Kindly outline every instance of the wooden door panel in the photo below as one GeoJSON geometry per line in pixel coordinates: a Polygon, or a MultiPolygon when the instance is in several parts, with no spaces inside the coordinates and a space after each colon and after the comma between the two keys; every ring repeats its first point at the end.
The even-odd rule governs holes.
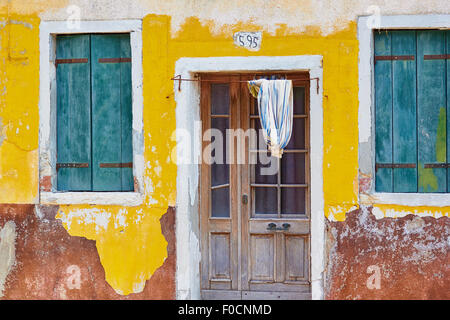
{"type": "Polygon", "coordinates": [[[259,281],[272,282],[274,281],[275,261],[275,239],[274,235],[253,234],[255,235],[250,235],[250,281],[259,281]]]}
{"type": "Polygon", "coordinates": [[[229,158],[233,152],[227,149],[226,130],[237,127],[236,111],[239,103],[239,97],[235,85],[229,83],[230,78],[220,78],[220,83],[201,82],[201,115],[203,135],[202,151],[203,155],[201,167],[200,200],[200,223],[202,260],[201,267],[201,290],[216,290],[225,291],[238,289],[238,252],[237,181],[237,167],[229,158]],[[222,146],[222,151],[216,148],[222,146]]]}
{"type": "MultiPolygon", "coordinates": [[[[249,237],[247,254],[243,261],[243,266],[248,265],[248,279],[243,278],[243,299],[265,297],[288,297],[307,298],[310,292],[309,271],[309,249],[310,217],[309,210],[310,206],[309,189],[309,88],[308,83],[302,82],[294,82],[294,109],[293,134],[287,148],[277,166],[277,172],[271,176],[262,175],[257,171],[263,167],[259,162],[247,164],[242,175],[242,187],[243,193],[250,193],[248,206],[244,207],[242,219],[243,229],[242,236],[244,240],[249,237]]],[[[241,125],[244,129],[251,128],[260,129],[259,118],[255,117],[257,110],[254,99],[249,96],[247,88],[242,88],[241,101],[248,100],[245,105],[247,117],[244,121],[241,117],[241,125]]],[[[249,159],[255,159],[255,152],[247,149],[249,159]]],[[[258,148],[258,156],[266,151],[261,148],[261,144],[256,144],[258,148]]]]}
{"type": "Polygon", "coordinates": [[[286,281],[291,281],[308,280],[308,256],[307,252],[308,248],[308,240],[307,236],[295,236],[285,235],[285,245],[286,267],[285,273],[286,277],[286,281]]]}
{"type": "MultiPolygon", "coordinates": [[[[211,128],[218,128],[221,132],[226,128],[243,130],[244,135],[238,143],[230,143],[225,153],[232,161],[229,165],[201,163],[200,221],[202,261],[201,266],[201,294],[204,299],[240,299],[259,298],[306,299],[310,298],[309,265],[309,235],[310,231],[309,210],[309,82],[305,80],[295,81],[294,137],[282,161],[276,163],[277,167],[283,166],[293,168],[278,174],[275,178],[255,176],[255,164],[249,162],[254,156],[255,149],[246,130],[255,127],[255,121],[260,119],[252,110],[254,103],[250,97],[245,76],[200,75],[201,81],[201,114],[203,133],[211,128]],[[276,202],[271,213],[267,211],[269,200],[264,196],[259,196],[261,214],[254,214],[257,189],[274,188],[277,194],[272,200],[276,202]],[[289,228],[282,230],[268,230],[269,223],[274,223],[278,229],[287,223],[289,228]],[[245,161],[237,163],[238,150],[245,155],[245,161]],[[224,194],[218,196],[218,190],[227,190],[224,194]],[[220,207],[222,211],[214,211],[220,207]]],[[[202,150],[208,147],[211,140],[203,141],[202,150]]]]}
{"type": "Polygon", "coordinates": [[[277,227],[281,227],[283,223],[290,223],[290,228],[282,233],[287,234],[308,234],[310,229],[309,226],[309,221],[305,219],[304,220],[298,219],[251,219],[249,222],[249,230],[250,234],[263,233],[268,233],[267,227],[271,223],[275,223],[277,227]]]}
{"type": "Polygon", "coordinates": [[[230,245],[231,245],[229,233],[210,233],[210,259],[211,263],[210,274],[210,280],[226,280],[231,281],[231,265],[230,256],[231,250],[230,245]]]}
{"type": "Polygon", "coordinates": [[[311,300],[311,293],[300,292],[280,291],[242,291],[242,300],[311,300]]]}

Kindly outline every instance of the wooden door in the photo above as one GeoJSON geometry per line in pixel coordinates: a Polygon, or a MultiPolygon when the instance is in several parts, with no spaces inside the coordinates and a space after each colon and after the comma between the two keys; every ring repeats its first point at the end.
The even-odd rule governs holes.
{"type": "MultiPolygon", "coordinates": [[[[249,93],[246,81],[255,76],[241,75],[201,75],[201,96],[203,136],[203,161],[201,166],[200,209],[201,249],[202,253],[201,270],[201,281],[202,297],[206,299],[310,299],[310,282],[309,157],[309,131],[308,122],[309,88],[308,73],[287,75],[294,80],[294,125],[291,140],[281,159],[271,157],[261,136],[257,102],[249,93]],[[221,159],[217,148],[221,145],[227,163],[219,164],[213,162],[221,159]],[[222,131],[224,139],[217,138],[222,131]]],[[[275,73],[267,76],[282,76],[275,73]]]]}

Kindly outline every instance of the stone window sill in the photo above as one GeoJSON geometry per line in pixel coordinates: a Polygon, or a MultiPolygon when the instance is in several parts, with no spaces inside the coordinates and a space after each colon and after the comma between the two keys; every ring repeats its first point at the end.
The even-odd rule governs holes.
{"type": "Polygon", "coordinates": [[[362,205],[387,204],[395,205],[414,206],[434,206],[439,207],[450,206],[450,193],[375,193],[368,194],[360,194],[360,201],[362,205]]]}
{"type": "Polygon", "coordinates": [[[72,205],[81,204],[104,205],[140,206],[143,202],[143,195],[138,192],[40,192],[40,203],[47,205],[72,205]]]}

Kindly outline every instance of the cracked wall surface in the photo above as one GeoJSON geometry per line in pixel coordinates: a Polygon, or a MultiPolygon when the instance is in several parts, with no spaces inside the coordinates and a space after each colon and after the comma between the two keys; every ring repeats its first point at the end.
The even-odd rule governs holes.
{"type": "Polygon", "coordinates": [[[105,269],[102,264],[95,242],[84,237],[72,236],[64,228],[61,220],[55,218],[58,210],[58,206],[20,205],[0,205],[0,283],[4,288],[2,299],[154,299],[173,299],[175,294],[174,280],[175,258],[175,236],[173,226],[175,219],[175,208],[169,208],[159,221],[160,231],[168,242],[166,259],[145,282],[140,292],[121,296],[106,280],[105,269]],[[5,254],[13,259],[3,260],[5,254]],[[9,267],[5,274],[5,262],[9,267]],[[15,258],[10,254],[15,251],[15,258]]]}
{"type": "Polygon", "coordinates": [[[450,271],[448,267],[450,262],[448,238],[450,231],[450,223],[448,217],[433,218],[410,215],[400,218],[392,218],[376,219],[371,212],[373,208],[366,208],[348,213],[345,222],[328,222],[327,227],[327,248],[328,246],[326,277],[327,284],[324,296],[328,299],[450,299],[450,271]],[[374,269],[380,269],[379,287],[372,287],[370,279],[374,269]]]}

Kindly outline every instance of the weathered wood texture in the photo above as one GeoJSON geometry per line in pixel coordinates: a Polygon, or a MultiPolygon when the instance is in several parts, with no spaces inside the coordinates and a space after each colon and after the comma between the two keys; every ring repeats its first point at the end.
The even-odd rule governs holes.
{"type": "Polygon", "coordinates": [[[405,31],[374,32],[375,48],[375,97],[376,157],[376,191],[383,192],[448,192],[448,171],[447,166],[449,155],[447,148],[448,140],[448,125],[449,119],[447,110],[448,90],[448,64],[447,57],[449,32],[436,30],[424,31],[405,31]],[[394,59],[400,56],[409,59],[394,59]]]}
{"type": "Polygon", "coordinates": [[[88,167],[69,166],[58,168],[58,191],[132,191],[134,186],[132,165],[125,165],[133,162],[132,143],[131,59],[131,52],[129,34],[123,34],[97,35],[82,35],[58,36],[57,41],[57,128],[57,153],[58,163],[89,163],[88,167]]]}

